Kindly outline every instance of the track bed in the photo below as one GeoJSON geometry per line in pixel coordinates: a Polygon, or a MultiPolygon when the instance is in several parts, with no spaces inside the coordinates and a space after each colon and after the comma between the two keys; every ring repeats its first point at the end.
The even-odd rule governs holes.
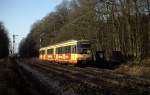
{"type": "Polygon", "coordinates": [[[38,89],[42,88],[41,91],[42,92],[46,92],[45,94],[49,95],[53,93],[53,94],[58,95],[121,95],[119,94],[128,95],[142,95],[144,94],[149,95],[150,93],[150,80],[145,78],[137,77],[133,77],[121,74],[117,74],[112,72],[111,70],[99,69],[94,68],[90,67],[85,68],[75,67],[58,64],[51,64],[53,63],[46,64],[42,62],[39,62],[35,64],[35,62],[23,63],[25,62],[20,62],[19,67],[25,72],[27,76],[30,76],[31,81],[36,81],[35,83],[40,85],[38,89]]]}

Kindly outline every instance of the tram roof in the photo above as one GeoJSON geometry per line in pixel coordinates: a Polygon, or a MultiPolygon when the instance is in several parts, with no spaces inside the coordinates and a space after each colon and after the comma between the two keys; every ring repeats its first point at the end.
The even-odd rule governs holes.
{"type": "Polygon", "coordinates": [[[61,42],[55,44],[49,45],[45,47],[40,48],[40,50],[50,48],[56,47],[61,45],[68,44],[72,44],[70,43],[74,44],[72,43],[85,42],[89,42],[89,40],[70,40],[61,42]]]}

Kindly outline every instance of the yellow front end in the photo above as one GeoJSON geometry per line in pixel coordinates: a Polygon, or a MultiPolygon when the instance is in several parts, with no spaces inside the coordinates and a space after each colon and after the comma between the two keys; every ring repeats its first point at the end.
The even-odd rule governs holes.
{"type": "Polygon", "coordinates": [[[77,54],[71,54],[71,62],[69,63],[76,64],[77,64],[77,54]]]}
{"type": "Polygon", "coordinates": [[[85,61],[92,60],[92,56],[88,54],[78,54],[77,56],[77,60],[81,60],[85,61]]]}

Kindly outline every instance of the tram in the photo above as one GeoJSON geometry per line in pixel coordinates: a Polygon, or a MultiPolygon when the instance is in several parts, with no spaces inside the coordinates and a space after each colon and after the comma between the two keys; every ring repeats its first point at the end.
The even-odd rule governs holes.
{"type": "Polygon", "coordinates": [[[50,45],[46,47],[40,48],[39,53],[40,54],[39,57],[40,60],[43,60],[51,62],[63,63],[72,64],[85,64],[91,62],[93,60],[92,57],[91,46],[90,41],[86,40],[71,40],[67,41],[59,43],[52,45],[50,45]]]}

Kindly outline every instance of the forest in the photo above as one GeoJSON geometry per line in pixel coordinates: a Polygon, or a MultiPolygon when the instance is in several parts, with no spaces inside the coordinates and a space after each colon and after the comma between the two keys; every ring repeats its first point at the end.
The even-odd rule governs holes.
{"type": "Polygon", "coordinates": [[[47,15],[34,23],[31,28],[30,32],[26,38],[22,40],[19,49],[20,56],[25,57],[32,57],[38,55],[38,49],[45,46],[64,41],[72,39],[85,39],[90,40],[92,44],[92,48],[93,52],[100,51],[105,51],[105,57],[109,60],[112,54],[112,51],[120,51],[127,60],[131,59],[131,60],[139,62],[144,59],[150,57],[150,20],[150,0],[63,0],[63,2],[55,8],[55,11],[51,12],[47,15]]]}

